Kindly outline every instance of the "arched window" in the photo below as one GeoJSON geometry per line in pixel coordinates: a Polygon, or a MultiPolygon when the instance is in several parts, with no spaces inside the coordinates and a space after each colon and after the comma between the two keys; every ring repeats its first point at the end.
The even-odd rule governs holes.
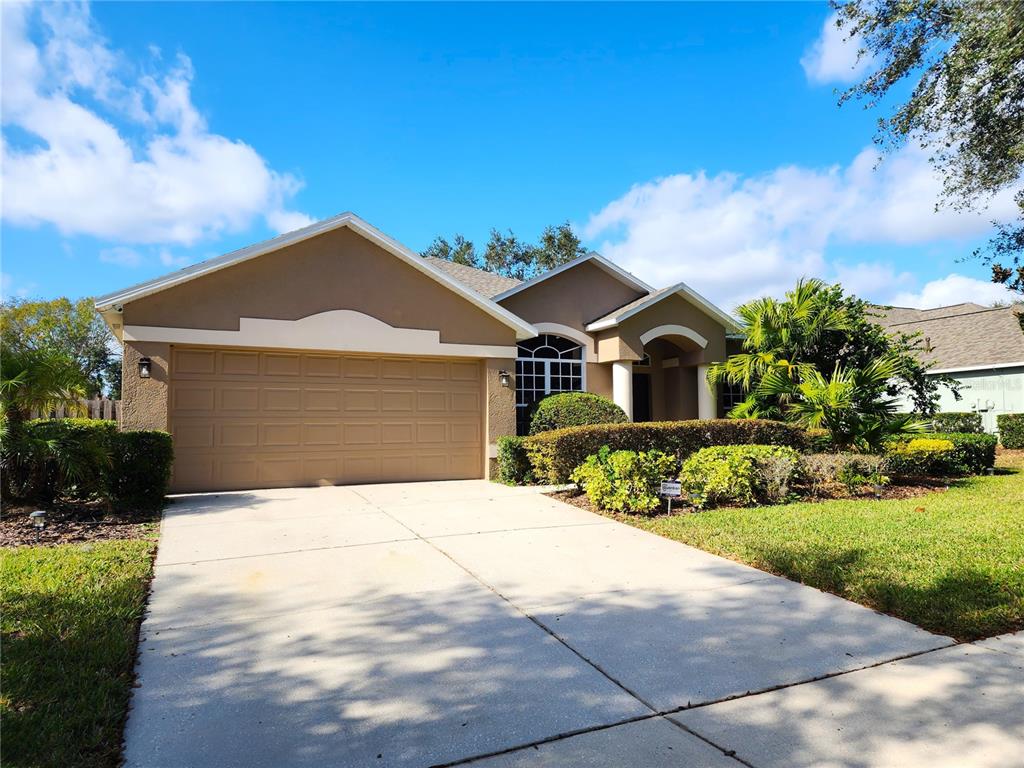
{"type": "Polygon", "coordinates": [[[551,334],[543,334],[535,338],[519,343],[516,364],[516,400],[517,434],[524,435],[529,431],[530,406],[548,394],[572,391],[583,391],[584,385],[583,348],[577,342],[551,334]]]}

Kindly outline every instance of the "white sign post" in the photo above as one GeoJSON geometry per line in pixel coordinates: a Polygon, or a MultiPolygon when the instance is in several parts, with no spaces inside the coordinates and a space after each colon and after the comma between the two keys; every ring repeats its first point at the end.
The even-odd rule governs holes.
{"type": "Polygon", "coordinates": [[[681,496],[681,483],[677,480],[662,480],[660,488],[660,495],[668,499],[668,513],[671,514],[671,506],[673,498],[677,498],[681,496]]]}

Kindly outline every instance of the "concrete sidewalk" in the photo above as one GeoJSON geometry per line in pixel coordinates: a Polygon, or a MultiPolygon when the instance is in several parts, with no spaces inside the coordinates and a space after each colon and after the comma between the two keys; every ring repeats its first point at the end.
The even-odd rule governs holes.
{"type": "Polygon", "coordinates": [[[969,648],[835,597],[579,510],[529,490],[466,480],[459,482],[295,489],[183,497],[165,515],[152,595],[140,646],[139,678],[126,733],[127,766],[423,766],[467,762],[483,765],[741,765],[869,765],[914,764],[895,750],[913,728],[938,747],[916,751],[931,764],[958,755],[957,766],[1006,764],[1022,743],[1022,697],[1021,655],[1014,639],[969,648]],[[970,739],[959,741],[945,722],[963,722],[970,739]],[[899,691],[916,683],[919,697],[900,698],[899,691]],[[950,720],[951,705],[971,719],[950,720]],[[1003,762],[984,762],[998,752],[1003,762]]]}

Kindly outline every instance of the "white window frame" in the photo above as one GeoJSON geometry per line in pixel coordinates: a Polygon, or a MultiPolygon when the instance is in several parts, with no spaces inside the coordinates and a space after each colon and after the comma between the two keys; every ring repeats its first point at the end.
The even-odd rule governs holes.
{"type": "MultiPolygon", "coordinates": [[[[540,335],[545,336],[555,336],[567,342],[571,342],[580,353],[580,358],[540,358],[533,356],[523,356],[521,347],[517,345],[517,355],[516,360],[517,366],[516,389],[517,393],[516,404],[517,426],[519,422],[519,410],[528,408],[539,399],[526,403],[520,404],[518,395],[520,391],[519,374],[521,367],[519,363],[529,362],[533,364],[533,369],[529,375],[535,378],[539,375],[536,371],[537,363],[543,363],[543,376],[544,382],[543,393],[544,397],[554,393],[578,391],[587,392],[587,348],[577,340],[557,333],[548,332],[540,335]],[[559,390],[552,392],[552,376],[551,363],[568,363],[572,365],[579,365],[579,371],[580,389],[559,390]]],[[[538,394],[538,388],[531,386],[531,393],[538,394]]],[[[570,374],[570,378],[575,378],[575,374],[570,374]]]]}

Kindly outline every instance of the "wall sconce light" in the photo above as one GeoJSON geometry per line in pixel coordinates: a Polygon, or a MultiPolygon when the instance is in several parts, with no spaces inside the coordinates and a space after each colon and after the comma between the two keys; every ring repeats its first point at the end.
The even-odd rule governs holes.
{"type": "Polygon", "coordinates": [[[151,359],[148,357],[141,357],[138,362],[139,377],[143,379],[147,379],[151,377],[151,359]]]}
{"type": "Polygon", "coordinates": [[[510,373],[505,370],[500,370],[498,374],[500,385],[505,388],[510,388],[512,385],[512,378],[510,373]]]}

